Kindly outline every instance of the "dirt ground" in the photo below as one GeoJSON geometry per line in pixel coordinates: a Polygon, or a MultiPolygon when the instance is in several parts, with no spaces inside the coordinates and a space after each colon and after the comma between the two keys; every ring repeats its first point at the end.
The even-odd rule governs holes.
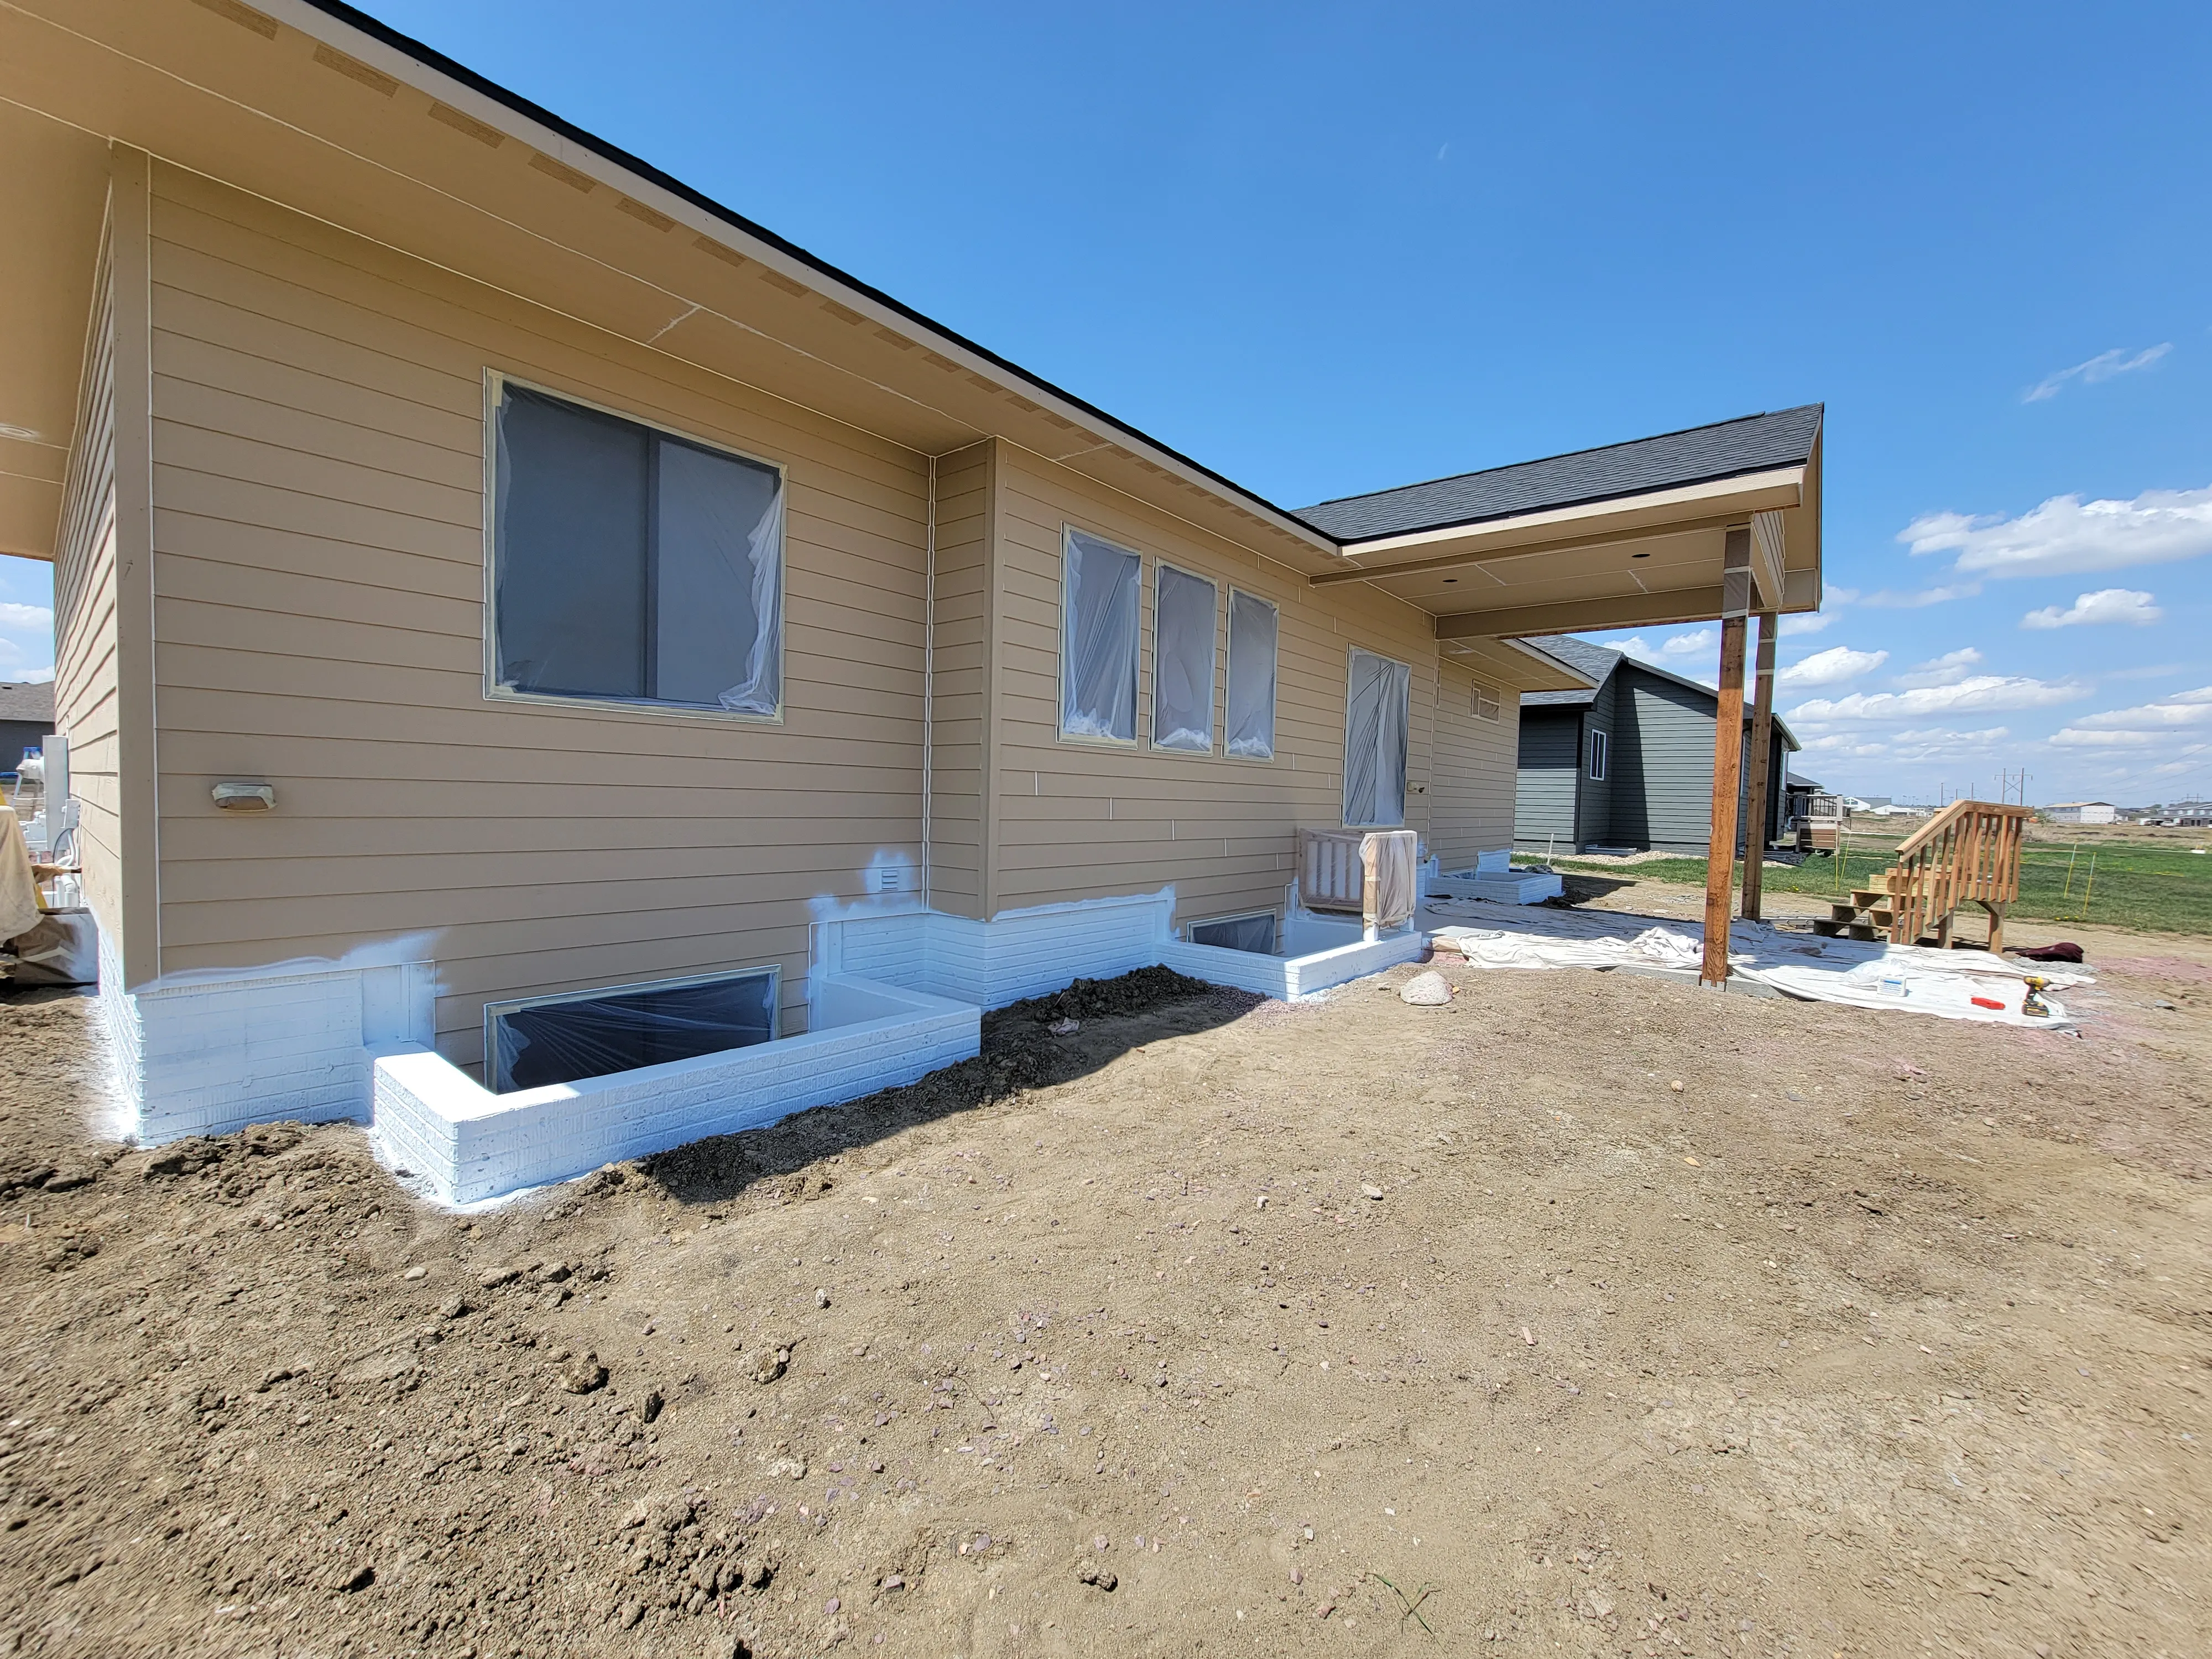
{"type": "Polygon", "coordinates": [[[917,1085],[458,1218],[414,1200],[343,1125],[119,1152],[79,1127],[100,1085],[91,1003],[60,996],[0,1002],[0,1651],[52,1655],[2170,1655],[2203,1652],[2212,1556],[2205,1389],[2212,1384],[2212,954],[2191,941],[2099,937],[2082,1036],[1709,994],[1644,977],[1444,969],[1461,994],[1443,1008],[1400,1001],[1409,967],[1294,1007],[1200,989],[1157,971],[993,1018],[984,1058],[917,1085]]]}

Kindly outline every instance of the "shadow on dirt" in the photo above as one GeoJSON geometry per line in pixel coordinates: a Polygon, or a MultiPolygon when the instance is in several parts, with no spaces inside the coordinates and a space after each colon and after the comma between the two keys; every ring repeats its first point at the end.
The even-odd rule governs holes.
{"type": "Polygon", "coordinates": [[[704,1139],[629,1165],[680,1203],[704,1205],[729,1201],[766,1183],[777,1184],[776,1198],[786,1201],[828,1189],[833,1176],[797,1173],[836,1155],[904,1130],[1031,1090],[1068,1082],[1098,1070],[1134,1047],[1167,1037],[1209,1030],[1238,1019],[1265,998],[1212,985],[1155,965],[1109,980],[1078,980],[1066,989],[984,1014],[980,1055],[932,1073],[915,1084],[795,1115],[768,1127],[704,1139]]]}

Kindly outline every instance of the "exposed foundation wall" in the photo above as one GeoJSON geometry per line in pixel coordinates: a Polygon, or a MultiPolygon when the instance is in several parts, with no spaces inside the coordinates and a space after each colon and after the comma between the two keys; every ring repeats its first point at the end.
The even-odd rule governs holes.
{"type": "Polygon", "coordinates": [[[1275,906],[1294,872],[1297,829],[1340,826],[1347,652],[1354,644],[1412,665],[1407,827],[1429,830],[1437,652],[1430,617],[1409,606],[1355,586],[1313,590],[1301,574],[1025,452],[1000,445],[999,678],[994,704],[992,822],[998,866],[989,894],[992,912],[1044,902],[1176,888],[1178,921],[1275,906]],[[1227,646],[1225,598],[1218,613],[1215,753],[1203,757],[1151,748],[1152,608],[1157,562],[1163,559],[1227,587],[1234,584],[1280,606],[1276,757],[1270,763],[1228,759],[1219,751],[1227,646]],[[1138,741],[1133,746],[1061,740],[1058,716],[1062,528],[1069,524],[1142,553],[1145,558],[1138,741]]]}
{"type": "Polygon", "coordinates": [[[1472,867],[1480,853],[1510,848],[1514,842],[1520,694],[1495,687],[1446,657],[1440,663],[1430,847],[1446,871],[1472,867]],[[1497,700],[1497,718],[1485,719],[1475,710],[1478,683],[1497,700]]]}
{"type": "Polygon", "coordinates": [[[69,739],[71,791],[78,804],[78,850],[87,902],[106,929],[119,973],[124,934],[124,850],[120,817],[116,441],[114,262],[112,219],[101,245],[55,559],[56,728],[69,739]]]}
{"type": "Polygon", "coordinates": [[[902,448],[193,176],[156,167],[152,210],[152,344],[161,790],[161,968],[165,975],[295,961],[435,960],[437,1050],[465,1067],[478,1064],[483,1000],[770,963],[782,967],[785,1030],[801,1030],[812,907],[881,890],[870,866],[899,866],[920,888],[927,462],[902,448]],[[487,700],[483,693],[483,400],[488,367],[782,464],[788,476],[784,719],[781,725],[487,700]],[[266,816],[218,813],[209,788],[224,778],[270,781],[278,806],[266,816]]]}

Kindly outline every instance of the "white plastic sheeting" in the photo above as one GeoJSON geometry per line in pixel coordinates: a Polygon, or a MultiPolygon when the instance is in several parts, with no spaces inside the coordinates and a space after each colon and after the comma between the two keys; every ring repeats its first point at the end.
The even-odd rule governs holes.
{"type": "Polygon", "coordinates": [[[775,714],[781,702],[781,575],[782,559],[782,501],[779,478],[770,469],[668,440],[658,447],[656,552],[655,698],[768,715],[775,714]]]}
{"type": "MultiPolygon", "coordinates": [[[[1796,998],[2048,1030],[2071,1023],[2062,1002],[2046,994],[2047,1017],[2021,1012],[2030,975],[2058,989],[2094,982],[2090,975],[2019,964],[1984,952],[1942,951],[1785,933],[1762,922],[1737,921],[1729,929],[1731,973],[1796,998]],[[2000,1005],[1993,1008],[1977,1005],[1976,997],[2000,1005]]],[[[1547,909],[1501,913],[1494,908],[1469,901],[1433,901],[1422,912],[1437,942],[1455,945],[1476,966],[1499,969],[1651,969],[1694,973],[1701,964],[1703,926],[1622,913],[1547,909]]]]}
{"type": "Polygon", "coordinates": [[[1136,554],[1070,527],[1065,536],[1060,678],[1061,732],[1068,736],[1127,742],[1135,741],[1139,649],[1141,557],[1136,554]]]}
{"type": "Polygon", "coordinates": [[[1249,760],[1272,760],[1274,755],[1279,612],[1274,604],[1232,587],[1229,605],[1229,645],[1224,744],[1228,756],[1249,760]]]}
{"type": "Polygon", "coordinates": [[[771,971],[632,986],[517,1004],[488,1006],[485,1012],[487,1068],[493,1093],[503,1093],[620,1073],[647,1066],[748,1047],[774,1040],[778,976],[771,971]]]}
{"type": "Polygon", "coordinates": [[[1343,823],[1351,827],[1397,827],[1404,823],[1409,718],[1410,666],[1354,647],[1349,650],[1345,763],[1343,779],[1343,823]]]}
{"type": "Polygon", "coordinates": [[[1218,628],[1218,591],[1214,583],[1163,562],[1156,566],[1152,717],[1153,746],[1176,751],[1212,753],[1218,628]]]}

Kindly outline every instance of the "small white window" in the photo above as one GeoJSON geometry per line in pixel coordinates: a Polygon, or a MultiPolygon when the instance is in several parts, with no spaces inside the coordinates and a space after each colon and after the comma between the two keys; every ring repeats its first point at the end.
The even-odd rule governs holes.
{"type": "Polygon", "coordinates": [[[1156,748],[1208,755],[1212,754],[1219,592],[1215,584],[1162,562],[1156,565],[1152,741],[1156,748]]]}
{"type": "Polygon", "coordinates": [[[1342,820],[1347,827],[1396,828],[1404,824],[1409,720],[1410,666],[1352,647],[1349,653],[1342,820]]]}
{"type": "Polygon", "coordinates": [[[1134,744],[1139,657],[1141,557],[1138,555],[1069,526],[1064,535],[1060,731],[1066,737],[1134,744]]]}
{"type": "Polygon", "coordinates": [[[1247,760],[1270,761],[1274,756],[1279,618],[1276,605],[1232,587],[1229,603],[1229,644],[1224,745],[1227,756],[1247,760]]]}
{"type": "Polygon", "coordinates": [[[496,380],[489,689],[499,694],[640,703],[773,718],[780,714],[784,486],[778,469],[534,389],[496,380]]]}
{"type": "Polygon", "coordinates": [[[1501,719],[1501,699],[1498,691],[1478,682],[1474,685],[1473,694],[1473,711],[1477,718],[1489,721],[1496,721],[1501,719]]]}
{"type": "Polygon", "coordinates": [[[1589,776],[1592,781],[1603,781],[1607,778],[1609,758],[1609,732],[1593,729],[1589,734],[1589,776]]]}

